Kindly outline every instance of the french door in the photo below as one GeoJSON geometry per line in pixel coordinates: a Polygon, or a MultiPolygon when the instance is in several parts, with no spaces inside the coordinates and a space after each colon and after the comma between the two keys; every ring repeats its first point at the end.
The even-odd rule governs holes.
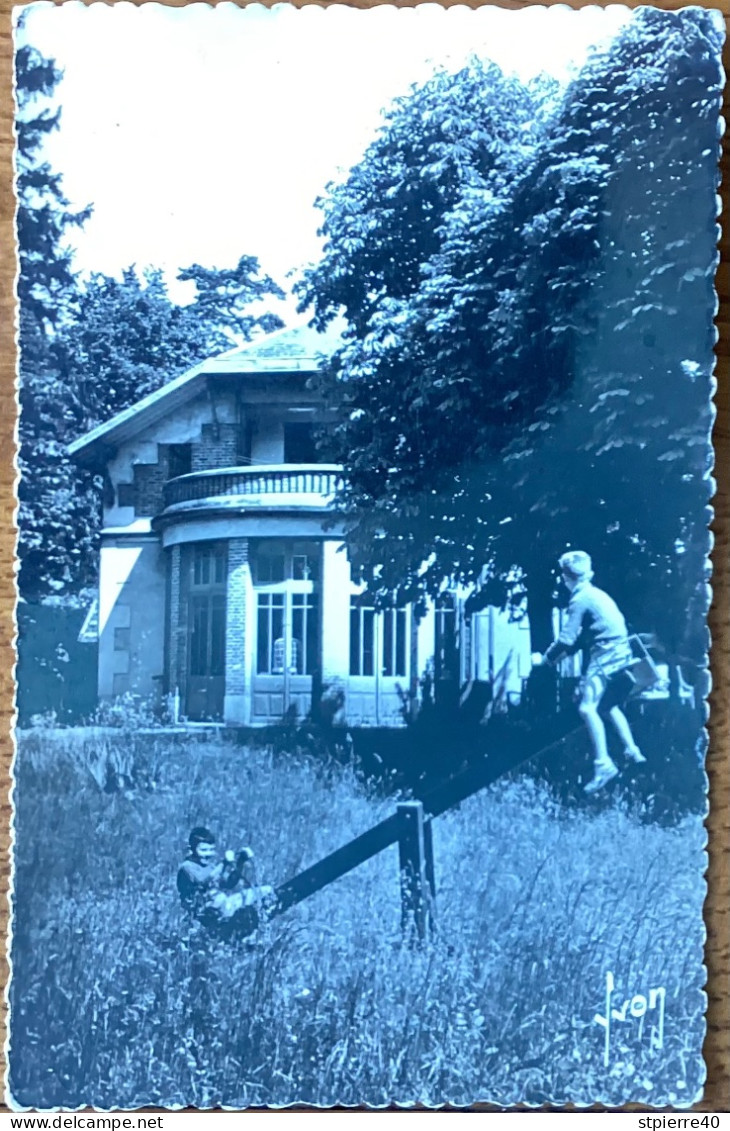
{"type": "Polygon", "coordinates": [[[350,667],[348,685],[348,718],[361,725],[390,726],[403,724],[408,707],[410,656],[410,609],[402,606],[378,611],[368,603],[368,598],[352,595],[350,607],[350,667]]]}
{"type": "Polygon", "coordinates": [[[200,543],[191,545],[188,555],[187,588],[187,618],[188,632],[186,698],[185,713],[190,720],[222,720],[225,691],[227,558],[225,543],[200,543]]]}
{"type": "Polygon", "coordinates": [[[277,542],[261,542],[255,549],[252,561],[256,603],[255,660],[253,687],[253,721],[275,723],[290,715],[301,718],[310,713],[313,677],[320,667],[321,633],[320,597],[318,587],[320,572],[320,547],[315,543],[277,542]]]}

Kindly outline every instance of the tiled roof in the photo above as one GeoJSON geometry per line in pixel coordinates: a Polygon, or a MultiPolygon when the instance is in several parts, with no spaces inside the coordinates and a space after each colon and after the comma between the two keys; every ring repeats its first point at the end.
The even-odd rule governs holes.
{"type": "MultiPolygon", "coordinates": [[[[306,324],[281,330],[225,355],[226,365],[239,364],[245,367],[247,363],[263,359],[268,362],[275,361],[285,362],[296,359],[316,359],[319,355],[332,353],[340,343],[343,325],[339,320],[331,324],[323,334],[306,324]]],[[[211,359],[213,365],[216,359],[211,359]]]]}

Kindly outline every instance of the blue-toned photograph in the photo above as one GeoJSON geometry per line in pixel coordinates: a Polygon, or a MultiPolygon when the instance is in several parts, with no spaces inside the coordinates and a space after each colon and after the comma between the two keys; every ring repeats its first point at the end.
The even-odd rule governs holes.
{"type": "Polygon", "coordinates": [[[720,118],[724,19],[705,8],[383,8],[39,4],[15,11],[19,403],[19,578],[7,1100],[16,1109],[326,1106],[625,1105],[689,1108],[703,1097],[707,667],[720,118]]]}

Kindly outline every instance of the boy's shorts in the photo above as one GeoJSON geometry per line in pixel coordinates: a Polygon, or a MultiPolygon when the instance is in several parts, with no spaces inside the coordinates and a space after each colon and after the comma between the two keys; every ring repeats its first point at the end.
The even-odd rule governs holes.
{"type": "Polygon", "coordinates": [[[631,690],[632,682],[627,671],[633,659],[630,645],[626,642],[604,651],[590,659],[588,667],[581,680],[578,689],[580,700],[589,690],[595,703],[606,710],[618,705],[626,699],[631,690]]]}

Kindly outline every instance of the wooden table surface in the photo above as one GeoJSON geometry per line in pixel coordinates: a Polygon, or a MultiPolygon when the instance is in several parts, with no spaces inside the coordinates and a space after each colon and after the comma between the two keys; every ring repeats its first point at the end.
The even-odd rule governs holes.
{"type": "MultiPolygon", "coordinates": [[[[730,345],[730,80],[725,95],[725,118],[729,125],[723,142],[723,194],[725,230],[720,245],[721,261],[716,281],[720,303],[718,315],[717,373],[719,384],[715,433],[717,494],[715,500],[714,596],[710,619],[713,641],[711,663],[714,687],[711,700],[710,745],[708,760],[710,791],[708,894],[706,904],[708,995],[706,1058],[708,1073],[705,1098],[696,1110],[715,1112],[730,1111],[730,777],[728,761],[730,640],[729,577],[730,484],[728,380],[730,345]]],[[[15,364],[13,323],[14,313],[13,284],[15,269],[13,249],[11,31],[11,0],[0,0],[0,562],[0,806],[3,887],[7,891],[9,872],[11,729],[13,706],[13,613],[15,597],[13,562],[15,536],[13,481],[14,428],[16,410],[14,392],[15,364]]],[[[703,5],[723,11],[730,39],[730,0],[703,5]]],[[[7,919],[7,899],[0,900],[1,936],[7,919]]],[[[516,0],[503,0],[500,7],[516,9],[529,6],[516,0]]],[[[681,3],[659,2],[654,5],[669,10],[683,7],[681,3]]],[[[730,46],[726,43],[725,68],[730,74],[730,46]]],[[[351,7],[375,6],[367,0],[360,0],[351,7]]],[[[581,0],[573,0],[572,7],[586,6],[581,0]]],[[[7,965],[3,956],[4,982],[7,977],[7,965]]]]}

